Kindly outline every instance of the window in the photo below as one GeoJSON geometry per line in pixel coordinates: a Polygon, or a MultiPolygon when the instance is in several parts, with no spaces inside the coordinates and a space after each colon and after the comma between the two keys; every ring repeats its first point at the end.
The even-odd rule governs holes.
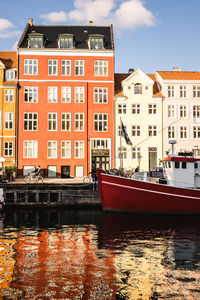
{"type": "Polygon", "coordinates": [[[187,167],[187,163],[186,162],[182,162],[182,169],[186,169],[187,167]]]}
{"type": "Polygon", "coordinates": [[[37,141],[27,140],[25,141],[23,141],[23,158],[37,158],[38,144],[38,142],[37,141]]]}
{"type": "Polygon", "coordinates": [[[107,114],[97,113],[99,114],[94,114],[94,131],[108,131],[108,125],[107,127],[108,119],[107,114]]]}
{"type": "Polygon", "coordinates": [[[132,136],[140,136],[140,126],[138,125],[132,125],[132,136]]]}
{"type": "Polygon", "coordinates": [[[108,89],[106,88],[94,88],[93,93],[94,93],[93,95],[94,103],[108,103],[108,89]]]}
{"type": "Polygon", "coordinates": [[[61,75],[66,76],[70,76],[71,74],[71,60],[61,60],[61,75]]]}
{"type": "MultiPolygon", "coordinates": [[[[118,128],[118,135],[121,136],[121,125],[119,125],[118,128]]],[[[124,126],[125,130],[127,130],[127,126],[125,124],[124,126]]]]}
{"type": "Polygon", "coordinates": [[[200,138],[200,126],[194,126],[193,129],[193,138],[200,138]]]}
{"type": "Polygon", "coordinates": [[[168,105],[168,117],[171,118],[175,118],[176,114],[175,116],[175,105],[168,105]]]}
{"type": "Polygon", "coordinates": [[[171,168],[171,163],[172,162],[168,161],[168,168],[171,168]]]}
{"type": "Polygon", "coordinates": [[[57,87],[48,87],[48,103],[56,103],[57,101],[57,87]]]}
{"type": "Polygon", "coordinates": [[[199,98],[200,96],[200,86],[193,86],[193,97],[195,98],[199,98]]]}
{"type": "Polygon", "coordinates": [[[61,113],[61,130],[64,131],[70,131],[71,129],[71,114],[69,113],[61,113]]]}
{"type": "Polygon", "coordinates": [[[126,114],[126,104],[118,104],[118,114],[126,114]]]}
{"type": "Polygon", "coordinates": [[[84,101],[84,87],[75,87],[75,103],[83,103],[84,101]]]}
{"type": "Polygon", "coordinates": [[[140,114],[140,104],[132,104],[132,114],[140,114]]]}
{"type": "Polygon", "coordinates": [[[38,75],[38,60],[36,59],[24,59],[24,75],[38,75]]]}
{"type": "Polygon", "coordinates": [[[54,76],[57,75],[57,62],[58,64],[57,60],[48,60],[48,75],[54,76]]]}
{"type": "Polygon", "coordinates": [[[71,158],[71,141],[61,141],[61,158],[71,158]]]}
{"type": "Polygon", "coordinates": [[[59,38],[59,47],[63,49],[72,49],[73,47],[73,35],[61,35],[59,38]]]}
{"type": "Polygon", "coordinates": [[[57,141],[48,141],[47,144],[47,158],[57,158],[57,141]]]}
{"type": "Polygon", "coordinates": [[[75,141],[74,146],[74,154],[75,158],[84,158],[84,141],[75,141]]]}
{"type": "Polygon", "coordinates": [[[174,97],[174,86],[168,86],[168,97],[174,97]]]}
{"type": "Polygon", "coordinates": [[[47,124],[48,131],[56,131],[57,129],[57,113],[50,112],[49,114],[48,112],[48,126],[47,124]]]}
{"type": "Polygon", "coordinates": [[[137,82],[134,86],[134,93],[137,94],[142,94],[142,84],[138,83],[137,82]]]}
{"type": "Polygon", "coordinates": [[[38,102],[38,87],[24,87],[24,102],[27,102],[34,103],[38,102]]]}
{"type": "Polygon", "coordinates": [[[185,98],[186,96],[186,86],[181,85],[180,88],[180,96],[181,98],[185,98]]]}
{"type": "Polygon", "coordinates": [[[188,133],[187,126],[180,126],[180,139],[187,139],[188,137],[188,133]]]}
{"type": "Polygon", "coordinates": [[[148,126],[149,137],[150,136],[156,136],[157,134],[157,126],[155,125],[152,125],[148,126]]]}
{"type": "Polygon", "coordinates": [[[133,147],[132,150],[132,159],[136,159],[134,160],[139,159],[141,158],[141,151],[140,147],[133,147]]]}
{"type": "Polygon", "coordinates": [[[71,101],[71,87],[61,87],[61,102],[64,103],[70,103],[71,101]]]}
{"type": "Polygon", "coordinates": [[[13,102],[14,99],[14,95],[13,90],[9,89],[6,89],[5,92],[5,102],[13,102]]]}
{"type": "Polygon", "coordinates": [[[84,129],[84,113],[75,113],[75,125],[74,130],[77,131],[83,131],[84,129]]]}
{"type": "Polygon", "coordinates": [[[95,36],[97,37],[93,36],[95,37],[90,37],[89,43],[90,45],[90,49],[94,49],[98,50],[99,49],[103,49],[103,36],[95,36]]]}
{"type": "Polygon", "coordinates": [[[200,117],[200,105],[194,105],[193,108],[193,114],[194,122],[199,121],[195,119],[199,119],[200,117]]]}
{"type": "Polygon", "coordinates": [[[5,129],[10,129],[8,130],[13,129],[13,112],[5,112],[5,129]]]}
{"type": "Polygon", "coordinates": [[[175,126],[169,126],[168,129],[168,139],[174,139],[175,137],[175,126]]]}
{"type": "Polygon", "coordinates": [[[180,163],[177,161],[175,161],[175,168],[179,168],[180,167],[180,163]]]}
{"type": "Polygon", "coordinates": [[[4,156],[12,156],[13,154],[13,143],[11,142],[4,142],[4,156]]]}
{"type": "Polygon", "coordinates": [[[148,113],[151,114],[156,114],[157,110],[157,105],[155,104],[149,104],[148,107],[148,113]]]}
{"type": "Polygon", "coordinates": [[[38,114],[36,113],[24,113],[24,130],[27,131],[36,131],[38,128],[38,114]]]}
{"type": "Polygon", "coordinates": [[[187,117],[187,106],[185,105],[180,105],[180,117],[185,118],[187,117]]]}
{"type": "Polygon", "coordinates": [[[7,70],[5,72],[5,80],[7,81],[11,81],[15,79],[15,71],[11,69],[7,70]]]}
{"type": "Polygon", "coordinates": [[[75,75],[78,76],[83,76],[84,74],[84,60],[75,60],[75,75]]]}
{"type": "Polygon", "coordinates": [[[122,150],[119,146],[118,151],[118,158],[120,159],[122,155],[123,160],[124,159],[127,159],[127,148],[123,147],[122,146],[122,150]]]}
{"type": "Polygon", "coordinates": [[[29,34],[29,48],[42,48],[43,46],[43,36],[39,35],[31,36],[29,34]]]}
{"type": "Polygon", "coordinates": [[[108,76],[108,61],[99,60],[95,60],[94,63],[94,75],[97,76],[108,76]]]}

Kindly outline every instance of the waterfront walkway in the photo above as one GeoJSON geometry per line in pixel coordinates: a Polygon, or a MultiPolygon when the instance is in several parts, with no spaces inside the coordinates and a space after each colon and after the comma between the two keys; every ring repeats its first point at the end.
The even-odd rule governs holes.
{"type": "MultiPolygon", "coordinates": [[[[60,184],[68,184],[66,183],[70,184],[77,183],[75,184],[79,183],[83,183],[83,179],[82,177],[80,178],[42,178],[44,179],[44,183],[55,184],[53,183],[60,184]]],[[[15,181],[10,182],[10,183],[15,184],[24,184],[22,183],[26,184],[25,180],[23,179],[25,178],[16,178],[15,181]]]]}

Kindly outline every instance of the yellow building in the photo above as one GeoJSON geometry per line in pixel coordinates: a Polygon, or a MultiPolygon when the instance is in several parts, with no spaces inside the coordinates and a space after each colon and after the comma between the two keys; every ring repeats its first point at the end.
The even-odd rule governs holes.
{"type": "Polygon", "coordinates": [[[0,158],[0,167],[3,167],[11,165],[16,165],[16,122],[15,122],[17,98],[17,56],[16,52],[12,51],[13,52],[0,52],[0,158]],[[2,157],[6,159],[3,161],[2,157]]]}

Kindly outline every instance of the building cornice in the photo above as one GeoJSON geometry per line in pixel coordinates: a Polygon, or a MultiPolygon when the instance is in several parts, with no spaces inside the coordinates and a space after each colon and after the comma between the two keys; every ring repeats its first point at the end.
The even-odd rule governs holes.
{"type": "Polygon", "coordinates": [[[58,50],[52,49],[41,49],[37,50],[26,48],[22,48],[17,51],[18,55],[25,55],[44,56],[88,56],[107,57],[113,57],[114,55],[114,51],[112,50],[106,50],[102,51],[94,50],[82,50],[84,49],[79,50],[73,49],[75,50],[68,50],[56,49],[58,50]]]}

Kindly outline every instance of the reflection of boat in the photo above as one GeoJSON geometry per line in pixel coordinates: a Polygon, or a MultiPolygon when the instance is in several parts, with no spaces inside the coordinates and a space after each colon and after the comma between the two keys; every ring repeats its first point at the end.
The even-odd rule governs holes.
{"type": "Polygon", "coordinates": [[[160,178],[156,181],[143,175],[140,179],[138,174],[136,174],[137,178],[127,178],[120,176],[116,176],[97,170],[99,193],[103,209],[111,211],[125,211],[155,213],[176,213],[181,214],[196,213],[200,213],[200,190],[197,189],[200,188],[200,160],[186,154],[188,153],[174,155],[173,146],[172,149],[172,154],[162,160],[163,168],[163,178],[160,178]]]}

